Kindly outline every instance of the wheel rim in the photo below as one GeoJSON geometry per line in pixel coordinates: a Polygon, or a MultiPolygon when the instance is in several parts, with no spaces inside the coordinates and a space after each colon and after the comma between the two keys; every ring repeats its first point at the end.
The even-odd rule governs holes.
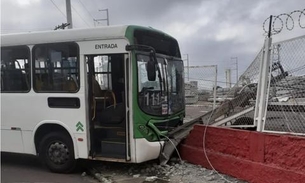
{"type": "Polygon", "coordinates": [[[60,165],[67,163],[69,161],[69,157],[70,155],[69,150],[66,144],[57,141],[52,143],[49,146],[47,153],[48,158],[55,164],[60,165]]]}

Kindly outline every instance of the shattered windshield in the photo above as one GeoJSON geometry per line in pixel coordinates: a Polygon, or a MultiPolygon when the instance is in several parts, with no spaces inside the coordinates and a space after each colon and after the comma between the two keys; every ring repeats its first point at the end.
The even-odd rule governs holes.
{"type": "Polygon", "coordinates": [[[137,54],[138,78],[138,99],[140,108],[145,112],[152,115],[169,115],[178,112],[182,110],[184,106],[183,68],[183,64],[181,60],[166,59],[165,57],[158,56],[157,59],[158,63],[156,71],[156,76],[160,75],[162,77],[156,77],[156,81],[149,81],[147,75],[147,64],[151,58],[147,55],[143,54],[137,54]]]}
{"type": "Polygon", "coordinates": [[[182,60],[168,60],[167,68],[168,76],[168,90],[170,95],[169,96],[169,110],[170,108],[169,114],[178,112],[184,108],[184,82],[183,77],[184,79],[183,72],[183,64],[182,60]]]}

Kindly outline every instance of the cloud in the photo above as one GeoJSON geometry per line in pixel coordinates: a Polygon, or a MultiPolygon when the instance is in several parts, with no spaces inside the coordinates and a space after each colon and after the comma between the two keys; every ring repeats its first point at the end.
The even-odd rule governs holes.
{"type": "Polygon", "coordinates": [[[23,6],[28,6],[34,4],[32,3],[36,3],[40,1],[41,0],[17,0],[16,3],[17,1],[18,5],[23,6]]]}
{"type": "Polygon", "coordinates": [[[205,18],[203,19],[199,19],[195,21],[187,23],[188,22],[182,22],[176,21],[171,23],[165,27],[165,31],[174,36],[175,37],[179,37],[180,39],[184,39],[188,38],[189,39],[195,34],[197,34],[201,27],[204,27],[210,20],[209,18],[205,18]]]}
{"type": "MultiPolygon", "coordinates": [[[[215,64],[219,65],[219,73],[224,73],[225,68],[233,68],[231,57],[238,57],[240,65],[240,73],[248,66],[256,56],[263,44],[265,36],[262,27],[263,21],[271,15],[277,15],[283,13],[288,13],[292,11],[305,8],[305,1],[301,0],[281,1],[283,0],[259,0],[255,1],[227,0],[186,0],[165,1],[143,0],[130,0],[126,1],[116,0],[92,0],[88,1],[82,0],[71,0],[73,8],[72,9],[73,23],[75,28],[94,27],[93,19],[102,19],[106,18],[105,12],[98,10],[108,8],[110,25],[134,24],[153,27],[166,32],[173,36],[178,40],[182,54],[189,54],[191,65],[205,65],[215,64]],[[85,7],[80,3],[81,1],[85,7]]],[[[65,16],[52,4],[50,0],[1,0],[1,33],[41,30],[52,30],[55,26],[67,21],[65,16]]],[[[274,41],[292,38],[296,36],[304,34],[304,30],[297,27],[292,31],[285,30],[280,34],[273,37],[274,41]]],[[[61,0],[53,0],[53,1],[65,15],[65,1],[61,0]]],[[[106,22],[101,22],[101,25],[106,25],[106,22]]]]}
{"type": "Polygon", "coordinates": [[[231,27],[233,26],[228,24],[227,25],[223,25],[221,29],[216,33],[215,37],[216,41],[222,41],[227,40],[238,39],[239,36],[244,34],[245,30],[245,27],[240,25],[231,27]]]}

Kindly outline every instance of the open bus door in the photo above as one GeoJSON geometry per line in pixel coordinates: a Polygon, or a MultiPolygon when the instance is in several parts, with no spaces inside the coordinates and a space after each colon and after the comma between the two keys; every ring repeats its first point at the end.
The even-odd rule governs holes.
{"type": "Polygon", "coordinates": [[[109,55],[85,55],[88,66],[88,79],[89,93],[88,98],[89,104],[90,124],[91,154],[94,158],[107,159],[115,159],[125,161],[129,159],[128,150],[128,120],[129,122],[128,113],[128,109],[126,101],[128,88],[126,84],[128,80],[128,76],[126,71],[127,65],[126,61],[128,60],[126,54],[113,54],[109,55]]]}

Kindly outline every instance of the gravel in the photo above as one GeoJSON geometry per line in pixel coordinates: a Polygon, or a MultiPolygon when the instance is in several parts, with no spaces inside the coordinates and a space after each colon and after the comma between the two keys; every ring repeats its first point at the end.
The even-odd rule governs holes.
{"type": "Polygon", "coordinates": [[[246,182],[226,175],[220,174],[218,172],[204,168],[198,165],[191,164],[174,157],[170,160],[168,164],[164,165],[158,165],[157,162],[149,162],[138,164],[130,164],[118,163],[104,162],[93,165],[90,169],[89,174],[93,176],[101,182],[106,183],[165,183],[169,182],[178,183],[240,183],[246,183],[246,182]]]}

